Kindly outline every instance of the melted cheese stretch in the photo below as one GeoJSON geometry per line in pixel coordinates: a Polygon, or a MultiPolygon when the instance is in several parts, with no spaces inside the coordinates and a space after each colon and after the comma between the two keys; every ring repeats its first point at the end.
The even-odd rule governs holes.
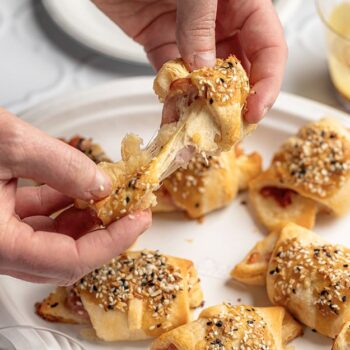
{"type": "MultiPolygon", "coordinates": [[[[187,81],[180,89],[171,90],[171,82],[168,87],[168,94],[174,108],[172,112],[180,116],[178,121],[161,127],[156,138],[142,151],[140,147],[142,141],[136,136],[130,135],[125,138],[122,145],[122,161],[115,164],[101,162],[100,166],[110,175],[114,191],[110,196],[96,203],[88,203],[90,207],[95,210],[99,218],[106,224],[128,213],[149,208],[156,204],[156,196],[152,193],[159,188],[161,181],[181,166],[185,167],[195,153],[203,152],[210,155],[231,149],[251,128],[246,128],[242,120],[242,111],[249,92],[249,85],[246,74],[237,60],[231,57],[226,61],[218,60],[219,64],[213,71],[204,70],[202,81],[199,70],[195,72],[200,88],[187,81]],[[229,91],[223,100],[214,101],[210,95],[211,91],[204,93],[210,86],[212,90],[213,81],[219,81],[221,85],[216,89],[226,91],[221,82],[225,80],[220,75],[225,75],[227,82],[226,86],[229,91]],[[220,79],[216,77],[215,69],[219,71],[220,79]],[[197,92],[193,97],[193,90],[197,92]]],[[[161,78],[166,72],[161,70],[156,80],[161,78]]],[[[77,201],[78,207],[83,207],[88,204],[77,201]]],[[[178,65],[178,61],[174,61],[173,65],[178,65]]],[[[180,80],[175,77],[174,81],[180,80]]],[[[189,76],[193,73],[188,72],[189,76]]]]}

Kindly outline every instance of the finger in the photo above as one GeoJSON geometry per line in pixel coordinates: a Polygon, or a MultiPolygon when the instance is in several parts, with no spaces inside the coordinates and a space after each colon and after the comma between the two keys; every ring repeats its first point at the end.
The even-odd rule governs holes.
{"type": "Polygon", "coordinates": [[[59,214],[55,219],[45,216],[39,216],[41,215],[27,217],[21,220],[32,227],[34,231],[38,231],[55,232],[67,235],[75,239],[77,239],[88,232],[100,226],[100,220],[94,214],[90,209],[82,210],[72,207],[59,214]]]}
{"type": "Polygon", "coordinates": [[[43,186],[33,187],[28,186],[18,188],[16,192],[16,205],[15,209],[16,213],[20,218],[37,215],[42,215],[47,216],[59,210],[68,206],[73,202],[72,198],[68,197],[46,185],[41,185],[43,186]]]}
{"type": "Polygon", "coordinates": [[[147,54],[149,60],[156,71],[157,71],[161,68],[163,64],[169,60],[179,58],[180,54],[175,41],[163,44],[148,51],[147,54]]]}
{"type": "Polygon", "coordinates": [[[241,5],[243,16],[236,20],[241,22],[240,42],[245,53],[251,64],[250,77],[250,82],[255,93],[248,98],[246,120],[251,123],[259,121],[273,104],[278,95],[281,85],[287,57],[287,47],[284,39],[283,30],[275,10],[271,1],[252,0],[248,2],[243,0],[235,2],[241,5]],[[247,13],[246,18],[243,13],[247,13]]]}
{"type": "Polygon", "coordinates": [[[150,227],[152,221],[151,212],[152,211],[148,210],[147,211],[139,212],[132,215],[129,215],[120,220],[113,223],[103,230],[98,230],[85,235],[77,241],[77,248],[82,266],[91,270],[97,266],[100,266],[127,249],[134,243],[140,234],[150,227]]]}
{"type": "Polygon", "coordinates": [[[90,209],[83,210],[72,207],[62,212],[55,220],[57,232],[65,234],[70,236],[75,239],[79,238],[88,232],[99,227],[101,225],[101,221],[97,217],[95,213],[90,209]]]}
{"type": "Polygon", "coordinates": [[[176,24],[176,9],[168,11],[161,14],[150,22],[147,26],[143,27],[142,31],[132,38],[143,46],[147,54],[150,61],[155,69],[158,70],[166,61],[180,57],[179,51],[177,49],[175,32],[176,24]],[[165,22],[168,30],[164,30],[164,24],[165,22]]]}
{"type": "Polygon", "coordinates": [[[139,235],[149,227],[151,223],[150,211],[137,213],[133,216],[127,216],[111,225],[105,229],[92,232],[81,237],[77,241],[68,236],[53,232],[37,231],[32,230],[28,225],[13,218],[7,227],[6,234],[0,234],[0,255],[3,270],[15,269],[19,272],[29,273],[39,277],[52,278],[63,284],[70,285],[87,273],[107,262],[112,258],[118,255],[133,243],[139,235]]]}
{"type": "Polygon", "coordinates": [[[16,177],[29,178],[41,183],[46,183],[51,187],[71,197],[84,199],[86,200],[105,197],[110,191],[111,186],[109,177],[104,173],[87,157],[81,152],[59,140],[49,136],[7,112],[3,110],[0,113],[0,138],[2,142],[0,146],[0,153],[5,157],[2,160],[3,165],[11,171],[3,175],[11,178],[16,177]]]}
{"type": "Polygon", "coordinates": [[[177,28],[176,33],[178,46],[182,57],[192,70],[205,66],[212,67],[215,63],[216,56],[215,39],[215,27],[217,8],[217,0],[204,0],[200,1],[196,0],[177,0],[177,28]]]}
{"type": "Polygon", "coordinates": [[[27,217],[22,219],[22,222],[27,224],[28,225],[35,231],[37,231],[58,232],[56,222],[54,219],[46,216],[42,216],[38,215],[39,216],[33,216],[27,217]]]}
{"type": "Polygon", "coordinates": [[[58,281],[56,279],[48,277],[37,276],[32,274],[14,271],[12,270],[0,270],[0,274],[2,275],[6,275],[32,283],[45,283],[56,284],[54,283],[58,281]]]}
{"type": "Polygon", "coordinates": [[[235,55],[240,61],[248,75],[249,75],[251,65],[241,45],[239,33],[237,33],[232,36],[230,36],[217,42],[217,57],[223,58],[224,59],[230,56],[231,55],[235,55]]]}

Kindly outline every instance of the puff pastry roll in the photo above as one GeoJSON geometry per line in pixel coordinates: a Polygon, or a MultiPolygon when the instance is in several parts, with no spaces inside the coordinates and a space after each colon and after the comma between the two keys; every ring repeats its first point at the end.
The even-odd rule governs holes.
{"type": "Polygon", "coordinates": [[[112,260],[109,264],[87,275],[74,285],[73,289],[59,288],[46,299],[36,306],[37,313],[46,320],[69,323],[91,323],[98,338],[107,341],[130,340],[138,340],[152,338],[190,321],[192,317],[192,310],[202,304],[203,296],[197,274],[192,261],[163,255],[156,251],[145,251],[135,252],[129,251],[112,260]]]}
{"type": "Polygon", "coordinates": [[[157,205],[153,208],[153,212],[160,212],[183,211],[191,218],[195,219],[203,217],[205,214],[228,205],[235,197],[238,191],[245,190],[249,182],[261,172],[262,162],[260,155],[257,153],[246,155],[238,146],[227,152],[223,152],[218,156],[207,156],[200,154],[196,155],[189,163],[186,169],[181,168],[164,180],[161,188],[156,192],[157,200],[157,205]]]}
{"type": "Polygon", "coordinates": [[[151,350],[204,350],[247,349],[256,350],[267,349],[280,350],[285,349],[285,343],[302,334],[302,327],[281,307],[268,307],[264,308],[241,305],[237,306],[233,306],[229,304],[223,304],[207,308],[202,311],[197,320],[163,334],[153,342],[151,350]]]}
{"type": "Polygon", "coordinates": [[[259,282],[263,281],[263,276],[265,276],[267,290],[270,301],[274,304],[286,307],[298,320],[322,334],[333,338],[340,332],[344,324],[350,320],[350,249],[341,246],[329,244],[317,235],[309,230],[294,224],[289,224],[278,233],[272,235],[256,245],[254,249],[249,253],[247,258],[232,271],[232,277],[245,282],[245,278],[250,279],[254,278],[259,282]],[[252,259],[252,255],[256,257],[256,260],[252,259]]]}
{"type": "Polygon", "coordinates": [[[350,198],[348,194],[350,190],[350,132],[337,121],[332,119],[322,119],[322,120],[308,124],[300,130],[298,134],[288,139],[274,156],[270,167],[253,181],[250,184],[249,196],[250,200],[260,222],[270,231],[280,229],[289,222],[293,222],[307,228],[313,228],[316,215],[319,211],[329,212],[339,216],[344,214],[350,209],[350,198]]]}
{"type": "Polygon", "coordinates": [[[332,350],[350,350],[350,321],[343,326],[343,327],[341,331],[337,336],[335,340],[333,345],[332,350]]]}
{"type": "Polygon", "coordinates": [[[156,204],[156,198],[153,192],[159,188],[161,181],[181,166],[185,167],[191,158],[197,153],[203,152],[208,155],[214,155],[224,151],[228,151],[235,145],[250,131],[254,129],[254,125],[246,125],[242,113],[250,90],[248,78],[239,61],[234,57],[230,57],[226,60],[218,59],[214,68],[204,68],[191,72],[186,69],[182,60],[169,61],[161,68],[154,82],[154,88],[156,93],[164,103],[163,114],[171,122],[162,126],[156,137],[145,149],[141,149],[142,140],[134,135],[130,135],[125,138],[122,145],[122,160],[114,164],[101,162],[99,166],[111,177],[113,188],[113,193],[102,201],[87,203],[77,201],[76,205],[81,208],[89,206],[96,211],[98,217],[106,224],[126,214],[136,210],[150,208],[156,204]]]}

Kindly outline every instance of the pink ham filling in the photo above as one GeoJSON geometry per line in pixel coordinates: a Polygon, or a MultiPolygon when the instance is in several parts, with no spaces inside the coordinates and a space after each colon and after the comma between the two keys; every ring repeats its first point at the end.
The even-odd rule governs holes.
{"type": "Polygon", "coordinates": [[[166,349],[169,350],[178,350],[178,349],[174,344],[170,344],[168,348],[166,349]]]}
{"type": "Polygon", "coordinates": [[[283,208],[285,208],[292,204],[292,195],[296,193],[295,191],[288,189],[266,186],[266,187],[262,188],[260,192],[260,194],[264,197],[271,197],[283,208]]]}
{"type": "Polygon", "coordinates": [[[67,291],[68,295],[66,301],[66,305],[69,309],[72,312],[76,314],[85,319],[89,320],[89,316],[84,307],[81,300],[80,296],[76,294],[76,293],[73,288],[74,287],[67,287],[67,291]]]}

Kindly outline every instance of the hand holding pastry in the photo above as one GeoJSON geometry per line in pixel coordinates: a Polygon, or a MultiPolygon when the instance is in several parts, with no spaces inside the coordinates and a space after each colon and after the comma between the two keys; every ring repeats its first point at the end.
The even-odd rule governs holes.
{"type": "Polygon", "coordinates": [[[256,94],[250,96],[248,100],[248,111],[245,118],[250,124],[259,121],[273,104],[279,92],[287,56],[287,49],[281,25],[273,6],[271,0],[235,0],[231,1],[215,0],[198,1],[194,0],[175,0],[150,2],[146,0],[136,1],[108,0],[94,0],[95,4],[130,36],[144,47],[150,61],[157,70],[167,61],[175,58],[182,57],[189,68],[193,70],[206,66],[210,67],[214,66],[216,57],[227,57],[233,53],[242,61],[249,74],[252,87],[256,94]]]}
{"type": "Polygon", "coordinates": [[[110,175],[112,182],[112,194],[99,202],[88,202],[77,201],[76,205],[81,208],[91,207],[105,225],[136,210],[142,210],[156,205],[156,196],[152,193],[157,190],[164,179],[181,166],[185,167],[193,156],[197,153],[202,153],[206,156],[214,155],[224,151],[228,151],[244,138],[246,134],[253,130],[255,126],[244,121],[242,114],[250,90],[248,78],[243,68],[237,58],[231,56],[225,60],[217,59],[216,65],[212,68],[204,68],[191,72],[186,67],[183,61],[179,59],[167,62],[160,70],[154,82],[154,90],[164,104],[163,118],[171,122],[161,126],[156,137],[145,149],[141,149],[142,140],[135,135],[127,135],[124,139],[122,145],[122,160],[114,164],[103,162],[98,166],[110,175]]]}
{"type": "Polygon", "coordinates": [[[78,197],[87,200],[97,199],[107,195],[111,187],[109,179],[94,163],[78,151],[58,140],[50,137],[2,109],[0,115],[0,196],[2,203],[0,213],[0,273],[35,282],[48,282],[63,285],[70,284],[95,267],[99,266],[126,249],[150,224],[150,216],[148,212],[138,214],[137,218],[132,219],[127,217],[103,230],[89,231],[98,227],[98,220],[88,211],[79,211],[74,208],[69,208],[54,219],[49,215],[72,204],[74,198],[78,197]],[[17,187],[17,178],[27,178],[46,185],[35,187],[17,187]]]}

